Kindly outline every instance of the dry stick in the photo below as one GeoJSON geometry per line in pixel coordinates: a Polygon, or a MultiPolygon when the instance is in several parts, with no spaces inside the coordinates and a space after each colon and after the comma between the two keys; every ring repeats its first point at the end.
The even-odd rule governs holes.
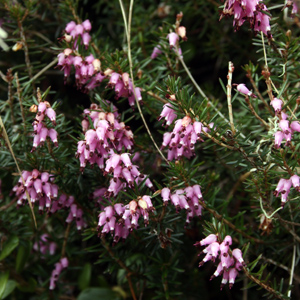
{"type": "Polygon", "coordinates": [[[285,150],[281,148],[280,151],[281,156],[283,160],[283,162],[287,172],[288,172],[291,177],[292,175],[293,177],[294,173],[290,168],[285,159],[284,151],[285,150]]]}
{"type": "Polygon", "coordinates": [[[70,233],[71,223],[68,223],[65,233],[64,238],[63,244],[62,246],[61,257],[65,257],[65,254],[66,246],[69,234],[70,233]]]}
{"type": "MultiPolygon", "coordinates": [[[[289,274],[291,271],[292,270],[288,268],[288,267],[273,260],[268,258],[262,257],[262,259],[269,263],[270,263],[288,272],[289,274]]],[[[293,277],[295,280],[296,281],[300,283],[300,277],[298,275],[294,274],[293,277]]]]}
{"type": "Polygon", "coordinates": [[[219,145],[223,147],[225,147],[231,150],[236,150],[236,148],[232,146],[227,145],[216,139],[211,135],[203,130],[202,131],[202,132],[205,136],[209,138],[214,142],[219,145]]]}
{"type": "Polygon", "coordinates": [[[127,272],[126,277],[128,281],[133,300],[137,300],[133,287],[131,279],[131,275],[134,273],[125,265],[125,263],[115,256],[113,252],[110,248],[106,243],[106,241],[104,237],[102,237],[101,240],[102,244],[106,250],[107,250],[110,255],[120,266],[122,268],[127,272]]]}
{"type": "Polygon", "coordinates": [[[4,211],[5,210],[14,204],[18,199],[16,196],[11,202],[6,205],[0,207],[0,211],[4,211]]]}
{"type": "MultiPolygon", "coordinates": [[[[12,147],[7,134],[6,129],[2,120],[1,115],[0,117],[0,127],[2,128],[3,132],[3,136],[6,142],[10,152],[14,160],[18,170],[20,176],[22,180],[23,185],[25,186],[25,181],[23,177],[16,158],[13,151],[12,147]]],[[[36,218],[34,212],[30,198],[27,188],[25,191],[27,198],[32,214],[35,226],[37,228],[36,218]]]]}
{"type": "Polygon", "coordinates": [[[222,221],[235,231],[239,233],[243,236],[247,238],[248,239],[252,240],[256,243],[263,244],[264,242],[264,241],[251,236],[247,234],[243,231],[238,228],[233,224],[215,211],[207,206],[204,202],[200,202],[200,205],[209,212],[217,219],[220,221],[222,221]]]}
{"type": "Polygon", "coordinates": [[[296,226],[300,226],[300,223],[298,223],[286,220],[285,219],[281,219],[282,221],[288,224],[296,226]]]}
{"type": "Polygon", "coordinates": [[[299,107],[298,100],[299,102],[298,98],[299,99],[298,97],[297,99],[296,102],[297,100],[295,107],[293,111],[293,114],[295,114],[299,107]]]}
{"type": "Polygon", "coordinates": [[[15,76],[17,88],[17,93],[20,105],[22,120],[23,120],[24,132],[26,132],[26,122],[24,110],[23,104],[22,102],[21,89],[18,76],[18,73],[15,73],[15,76]]]}
{"type": "Polygon", "coordinates": [[[244,174],[242,174],[234,185],[232,189],[230,191],[226,198],[226,201],[229,201],[230,199],[234,194],[240,184],[249,177],[250,174],[251,176],[251,172],[247,172],[244,174]]]}
{"type": "Polygon", "coordinates": [[[278,213],[275,215],[286,230],[294,237],[297,242],[300,242],[300,237],[291,229],[289,227],[281,218],[279,214],[278,213]]]}
{"type": "Polygon", "coordinates": [[[169,103],[168,101],[162,98],[154,93],[150,91],[146,91],[145,89],[141,88],[141,90],[145,92],[152,97],[156,99],[165,104],[169,103]]]}
{"type": "Polygon", "coordinates": [[[246,95],[245,100],[252,114],[265,126],[268,131],[270,127],[269,126],[256,112],[250,101],[249,97],[247,96],[246,95]]]}
{"type": "Polygon", "coordinates": [[[286,298],[284,298],[280,295],[278,295],[277,291],[274,290],[274,289],[262,282],[257,278],[250,274],[248,270],[244,267],[243,266],[243,270],[246,276],[257,284],[259,285],[270,293],[275,297],[278,299],[284,300],[286,298]]]}
{"type": "Polygon", "coordinates": [[[268,110],[273,117],[274,115],[274,113],[268,104],[262,96],[258,89],[258,88],[255,82],[252,77],[250,72],[248,72],[248,76],[247,76],[249,79],[255,91],[259,98],[263,103],[268,110]]]}
{"type": "MultiPolygon", "coordinates": [[[[54,59],[51,63],[46,66],[40,71],[29,80],[26,84],[29,84],[35,80],[46,71],[58,62],[58,58],[54,59]]],[[[23,89],[22,87],[21,92],[23,89]]]]}
{"type": "MultiPolygon", "coordinates": [[[[272,87],[273,87],[276,93],[279,94],[279,92],[270,77],[270,75],[267,60],[266,51],[263,34],[261,31],[261,36],[263,47],[264,56],[265,62],[265,69],[267,73],[265,79],[266,77],[266,82],[268,89],[267,91],[270,99],[270,101],[272,101],[274,97],[272,93],[272,87]]],[[[296,119],[297,119],[293,112],[289,106],[287,106],[287,108],[290,112],[295,120],[296,119]]],[[[282,100],[284,105],[286,104],[284,99],[280,99],[282,100]]]]}
{"type": "MultiPolygon", "coordinates": [[[[22,20],[18,20],[18,25],[20,32],[20,37],[24,48],[25,60],[26,65],[28,73],[30,80],[31,83],[32,81],[32,70],[30,61],[28,48],[25,35],[24,34],[24,30],[22,24],[22,20]]],[[[35,86],[33,82],[32,85],[33,90],[35,90],[35,86]]]]}
{"type": "Polygon", "coordinates": [[[232,74],[234,70],[234,66],[232,62],[229,61],[228,66],[228,71],[227,80],[228,78],[227,85],[227,100],[229,113],[229,117],[232,133],[234,137],[235,134],[235,130],[234,126],[232,109],[231,98],[232,80],[232,74]]]}
{"type": "Polygon", "coordinates": [[[269,67],[265,66],[265,71],[264,75],[267,87],[267,91],[270,101],[272,101],[274,97],[272,91],[272,87],[270,78],[270,74],[268,70],[268,68],[269,67]]]}
{"type": "Polygon", "coordinates": [[[131,0],[130,5],[128,21],[128,25],[127,22],[124,7],[122,0],[119,0],[122,13],[124,21],[126,36],[127,34],[128,52],[128,57],[130,70],[130,74],[132,82],[135,99],[139,112],[140,115],[143,121],[145,127],[152,141],[158,152],[168,165],[170,164],[159,148],[154,139],[148,126],[143,114],[138,100],[136,95],[135,88],[133,73],[133,67],[131,53],[131,39],[130,35],[131,27],[132,12],[133,6],[133,0],[131,0]]]}
{"type": "MultiPolygon", "coordinates": [[[[292,286],[294,273],[296,257],[297,246],[296,243],[295,238],[294,236],[294,241],[293,252],[291,268],[290,276],[289,280],[289,284],[290,288],[292,286]]],[[[293,220],[293,217],[290,203],[288,203],[289,210],[290,214],[291,220],[293,220]]],[[[291,289],[289,289],[287,293],[287,295],[290,299],[291,297],[291,289]]],[[[295,228],[293,224],[292,227],[292,228],[295,233],[295,228]]]]}
{"type": "MultiPolygon", "coordinates": [[[[184,61],[181,57],[177,50],[175,52],[179,59],[187,74],[194,85],[200,94],[209,104],[217,113],[226,123],[230,125],[230,123],[226,118],[215,106],[208,98],[197,83],[194,79],[192,75],[188,69],[184,61]]],[[[242,138],[246,138],[243,133],[239,133],[242,138]]]]}
{"type": "Polygon", "coordinates": [[[13,103],[12,86],[12,79],[13,81],[12,70],[10,69],[8,69],[6,79],[7,77],[8,85],[8,102],[10,107],[11,113],[11,119],[13,124],[15,125],[16,121],[15,122],[14,112],[13,103]]]}
{"type": "Polygon", "coordinates": [[[80,19],[77,15],[75,10],[75,6],[71,4],[73,3],[71,1],[67,1],[67,5],[68,5],[70,10],[71,10],[72,13],[74,18],[78,24],[81,23],[80,19]]]}

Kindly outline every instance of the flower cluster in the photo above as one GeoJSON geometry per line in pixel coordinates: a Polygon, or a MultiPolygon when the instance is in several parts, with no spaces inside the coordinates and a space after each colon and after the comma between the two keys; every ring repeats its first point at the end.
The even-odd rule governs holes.
{"type": "Polygon", "coordinates": [[[142,101],[141,89],[137,87],[133,88],[133,85],[128,73],[125,72],[120,74],[110,69],[106,69],[103,73],[101,70],[101,62],[91,54],[87,56],[83,56],[79,52],[77,44],[79,36],[87,49],[91,38],[88,32],[91,30],[91,25],[88,19],[81,24],[77,24],[73,21],[67,24],[65,30],[67,34],[62,38],[68,43],[72,42],[71,46],[67,48],[62,52],[58,54],[58,67],[64,71],[65,83],[70,74],[73,66],[75,70],[75,78],[77,87],[82,90],[87,92],[97,88],[104,79],[108,80],[107,88],[114,89],[116,95],[115,98],[118,99],[122,97],[128,98],[129,103],[132,108],[135,104],[135,95],[138,101],[142,101]]]}
{"type": "Polygon", "coordinates": [[[187,211],[186,226],[188,225],[194,216],[202,216],[202,207],[200,202],[199,204],[199,200],[203,201],[201,190],[199,185],[195,185],[193,186],[189,186],[184,189],[179,189],[172,193],[171,193],[170,189],[166,187],[161,190],[161,196],[165,205],[167,205],[170,199],[172,204],[176,207],[176,211],[179,212],[179,210],[184,209],[187,211]]]}
{"type": "Polygon", "coordinates": [[[65,82],[71,72],[73,65],[75,69],[75,76],[76,84],[79,89],[83,89],[84,86],[86,90],[90,90],[100,85],[100,84],[105,77],[100,71],[100,59],[95,59],[93,55],[91,54],[85,57],[80,56],[77,51],[67,48],[58,55],[58,67],[64,71],[65,82]]]}
{"type": "MultiPolygon", "coordinates": [[[[140,181],[144,180],[146,175],[140,173],[137,166],[132,164],[131,157],[130,159],[131,154],[127,152],[119,154],[124,149],[128,151],[132,150],[133,142],[133,134],[129,126],[125,126],[124,122],[119,122],[119,115],[116,111],[113,113],[111,112],[105,113],[102,108],[95,104],[92,104],[90,108],[85,110],[84,113],[85,117],[82,123],[83,130],[85,133],[85,140],[79,141],[76,154],[80,161],[80,168],[82,172],[88,162],[92,165],[96,163],[104,173],[104,175],[111,174],[113,175],[108,189],[104,191],[106,197],[116,196],[120,190],[124,189],[128,186],[133,186],[135,181],[138,185],[140,181]],[[90,117],[93,123],[95,129],[88,129],[89,127],[88,117],[90,117]]],[[[148,177],[145,182],[147,187],[152,188],[153,185],[148,177]]]]}
{"type": "MultiPolygon", "coordinates": [[[[119,193],[120,190],[126,188],[126,186],[133,187],[135,181],[137,184],[144,179],[146,175],[140,173],[137,166],[132,164],[130,158],[129,153],[122,153],[121,155],[111,152],[110,157],[106,160],[105,167],[105,175],[109,173],[113,175],[113,179],[110,180],[110,185],[106,193],[106,195],[110,197],[115,196],[119,193]]],[[[148,177],[145,182],[147,187],[152,188],[153,185],[148,177]]]]}
{"type": "Polygon", "coordinates": [[[72,48],[74,49],[78,49],[78,40],[81,39],[81,44],[82,44],[87,48],[91,39],[91,37],[89,33],[92,27],[90,22],[88,19],[81,23],[82,24],[77,24],[73,21],[70,22],[66,25],[65,30],[66,33],[63,38],[64,39],[69,43],[72,42],[73,44],[72,48]]]}
{"type": "Polygon", "coordinates": [[[48,234],[44,234],[40,236],[40,240],[39,241],[34,243],[33,248],[35,251],[39,251],[40,253],[44,255],[48,254],[50,255],[54,255],[57,247],[57,244],[54,242],[50,242],[49,240],[49,236],[48,234]]]}
{"type": "Polygon", "coordinates": [[[73,202],[75,201],[73,196],[67,196],[66,194],[62,193],[58,199],[58,187],[54,182],[54,176],[52,176],[47,172],[39,172],[36,168],[32,171],[22,171],[22,176],[24,180],[25,184],[24,186],[21,176],[17,185],[13,187],[13,192],[15,192],[18,199],[17,203],[19,207],[26,202],[28,192],[28,194],[32,204],[36,203],[38,201],[39,208],[39,212],[42,213],[45,207],[48,214],[52,214],[62,209],[70,209],[70,212],[66,220],[67,223],[71,223],[73,219],[76,219],[77,230],[81,230],[85,224],[84,220],[82,219],[83,211],[73,202]]]}
{"type": "Polygon", "coordinates": [[[282,108],[283,102],[282,100],[277,98],[273,98],[273,99],[270,103],[279,119],[278,120],[279,130],[274,135],[274,148],[279,149],[283,140],[286,140],[286,146],[289,146],[292,140],[292,139],[294,132],[300,132],[300,123],[297,121],[293,121],[291,122],[288,120],[289,116],[281,110],[282,108]]]}
{"type": "MultiPolygon", "coordinates": [[[[182,51],[180,47],[178,45],[180,38],[180,36],[183,41],[187,41],[186,32],[186,28],[183,26],[178,26],[180,27],[176,28],[176,32],[172,32],[167,35],[167,37],[170,47],[170,49],[173,49],[176,53],[178,50],[178,53],[181,57],[182,55],[182,51]]],[[[158,44],[157,46],[155,46],[151,55],[151,59],[155,59],[158,55],[162,53],[160,44],[159,46],[158,44]]]]}
{"type": "MultiPolygon", "coordinates": [[[[168,132],[164,133],[163,139],[162,148],[168,147],[168,160],[171,161],[174,159],[178,159],[184,156],[188,158],[192,157],[194,154],[194,150],[196,142],[199,141],[203,142],[201,135],[202,131],[209,132],[211,127],[213,126],[213,123],[208,126],[210,127],[205,127],[201,122],[197,121],[193,121],[190,116],[185,116],[184,118],[176,120],[174,128],[172,132],[168,132]]],[[[161,114],[159,120],[164,116],[168,126],[176,116],[172,109],[166,105],[165,105],[161,114]]]]}
{"type": "Polygon", "coordinates": [[[270,21],[270,17],[265,13],[268,12],[267,8],[262,1],[256,0],[226,0],[220,19],[224,16],[233,16],[234,18],[233,25],[236,31],[241,27],[246,20],[248,20],[252,29],[255,33],[262,32],[270,38],[272,37],[271,32],[270,21]]]}
{"type": "Polygon", "coordinates": [[[232,240],[231,236],[227,235],[222,242],[218,242],[218,237],[214,234],[210,234],[210,235],[198,242],[193,245],[198,246],[207,246],[199,255],[203,254],[204,252],[205,256],[199,264],[199,268],[206,262],[211,260],[214,262],[218,259],[218,265],[216,270],[212,276],[210,280],[223,274],[223,277],[221,283],[221,290],[229,281],[229,288],[232,288],[239,271],[242,269],[245,264],[242,255],[242,251],[237,248],[231,251],[229,246],[232,244],[232,240]]]}
{"type": "Polygon", "coordinates": [[[54,177],[47,172],[39,172],[36,168],[32,171],[23,171],[17,185],[12,189],[16,194],[18,198],[17,204],[20,205],[24,204],[27,198],[27,192],[30,199],[33,204],[38,201],[39,203],[39,210],[43,211],[44,207],[49,209],[51,205],[53,199],[57,198],[58,194],[58,186],[53,183],[54,177]],[[25,185],[23,183],[22,178],[24,179],[25,185]]]}
{"type": "Polygon", "coordinates": [[[105,236],[109,231],[113,237],[114,235],[113,244],[118,243],[121,237],[124,241],[133,229],[137,229],[139,226],[139,219],[141,215],[144,219],[144,223],[146,227],[149,223],[149,213],[155,209],[153,206],[150,196],[145,195],[135,200],[130,201],[126,206],[121,203],[117,203],[113,205],[106,206],[103,211],[99,215],[99,220],[98,225],[99,231],[102,226],[101,236],[105,236]]]}
{"type": "Polygon", "coordinates": [[[59,262],[55,264],[55,269],[53,270],[51,275],[49,288],[50,290],[54,290],[56,285],[56,283],[60,274],[62,270],[67,268],[69,263],[67,258],[65,257],[63,258],[61,258],[59,262]]]}
{"type": "MultiPolygon", "coordinates": [[[[171,104],[168,103],[163,106],[163,109],[159,117],[158,118],[159,122],[163,117],[165,119],[165,123],[166,127],[167,127],[172,124],[172,123],[177,117],[177,115],[171,105],[171,104]]],[[[175,95],[171,95],[169,99],[174,101],[175,99],[176,101],[175,95]]]]}
{"type": "Polygon", "coordinates": [[[118,112],[110,113],[112,112],[107,113],[102,110],[103,109],[96,104],[91,104],[90,109],[84,109],[84,119],[82,122],[82,127],[85,134],[85,140],[79,141],[76,154],[80,161],[80,165],[81,171],[83,171],[88,161],[92,165],[96,162],[100,169],[104,170],[104,159],[109,157],[109,154],[114,153],[112,149],[120,152],[124,148],[128,151],[132,150],[133,142],[133,134],[129,126],[125,126],[125,123],[119,121],[120,118],[118,112]],[[95,129],[89,129],[89,124],[88,117],[90,117],[93,123],[95,129]]]}
{"type": "Polygon", "coordinates": [[[56,130],[52,128],[48,129],[46,124],[45,121],[45,116],[47,116],[55,127],[56,123],[56,114],[54,110],[51,106],[49,102],[45,101],[41,101],[38,106],[35,105],[31,106],[30,110],[31,112],[35,112],[37,113],[33,123],[32,123],[34,131],[33,147],[31,151],[32,152],[34,152],[38,146],[42,146],[46,140],[47,136],[51,139],[55,146],[58,147],[57,132],[56,130]]]}
{"type": "Polygon", "coordinates": [[[290,192],[290,188],[293,186],[299,193],[300,191],[299,175],[294,175],[287,179],[281,178],[278,183],[278,184],[274,192],[274,194],[277,198],[281,193],[281,203],[282,207],[284,206],[288,199],[287,198],[290,192]]]}

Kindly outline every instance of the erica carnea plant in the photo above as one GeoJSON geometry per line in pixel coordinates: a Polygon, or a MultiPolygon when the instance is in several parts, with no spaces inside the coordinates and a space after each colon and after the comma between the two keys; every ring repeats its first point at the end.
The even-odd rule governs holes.
{"type": "Polygon", "coordinates": [[[299,193],[300,189],[299,120],[300,87],[298,1],[264,1],[248,0],[164,2],[154,1],[38,1],[34,0],[14,1],[3,0],[0,5],[1,84],[0,119],[1,170],[0,175],[1,246],[0,259],[0,299],[174,299],[298,299],[300,295],[298,270],[299,252],[299,193]]]}

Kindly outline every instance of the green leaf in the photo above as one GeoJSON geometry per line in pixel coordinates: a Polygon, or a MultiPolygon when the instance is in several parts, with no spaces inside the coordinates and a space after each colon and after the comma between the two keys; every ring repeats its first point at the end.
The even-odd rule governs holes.
{"type": "Polygon", "coordinates": [[[0,274],[0,298],[1,300],[4,294],[4,290],[5,291],[9,276],[9,271],[7,271],[5,272],[0,274]]]}
{"type": "Polygon", "coordinates": [[[31,243],[26,243],[26,245],[20,245],[18,249],[16,260],[16,269],[17,273],[19,273],[23,270],[26,263],[30,255],[30,254],[32,247],[31,243]]]}
{"type": "Polygon", "coordinates": [[[13,291],[16,287],[17,286],[17,282],[13,280],[8,280],[4,291],[2,297],[0,299],[4,299],[13,292],[13,291]]]}
{"type": "Polygon", "coordinates": [[[92,267],[90,263],[86,263],[83,268],[82,271],[79,276],[78,281],[79,288],[82,290],[86,289],[90,284],[91,276],[92,267]]]}
{"type": "Polygon", "coordinates": [[[92,299],[111,300],[119,300],[121,299],[115,292],[110,289],[106,288],[87,288],[80,293],[77,299],[78,300],[88,300],[92,299]]]}
{"type": "Polygon", "coordinates": [[[16,236],[11,236],[5,243],[3,247],[2,251],[0,255],[0,261],[4,259],[6,257],[18,246],[19,242],[19,238],[16,236]]]}

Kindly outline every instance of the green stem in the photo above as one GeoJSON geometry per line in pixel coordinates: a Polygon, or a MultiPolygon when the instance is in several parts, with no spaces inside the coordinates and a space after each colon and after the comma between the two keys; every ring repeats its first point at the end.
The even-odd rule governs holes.
{"type": "Polygon", "coordinates": [[[130,74],[132,82],[135,99],[139,112],[140,115],[143,121],[145,127],[154,145],[161,156],[165,161],[168,165],[169,163],[168,161],[161,151],[155,141],[148,126],[143,114],[139,103],[136,95],[135,88],[133,73],[133,68],[131,52],[131,36],[130,38],[131,28],[132,15],[133,5],[133,0],[130,1],[129,15],[128,20],[128,25],[127,23],[125,11],[124,6],[122,0],[119,0],[120,5],[124,21],[125,29],[127,37],[128,49],[128,57],[130,70],[130,74]]]}

